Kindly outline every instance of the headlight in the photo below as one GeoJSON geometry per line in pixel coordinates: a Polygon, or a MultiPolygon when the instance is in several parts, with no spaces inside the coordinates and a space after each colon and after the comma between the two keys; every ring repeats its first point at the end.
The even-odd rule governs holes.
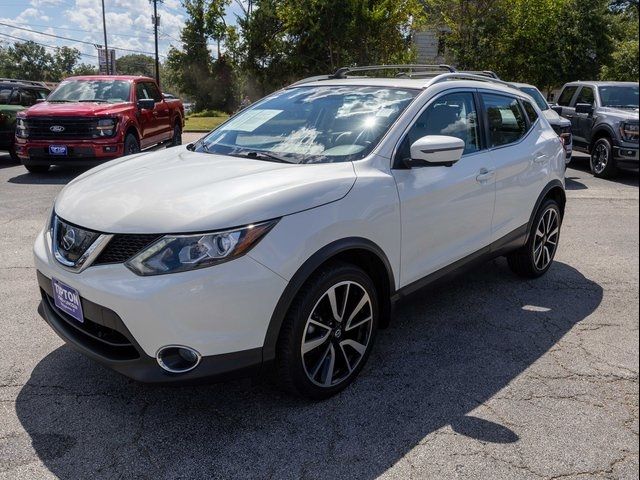
{"type": "Polygon", "coordinates": [[[96,127],[96,132],[94,136],[98,138],[103,137],[111,137],[115,134],[116,120],[112,118],[106,118],[98,120],[96,127]]]}
{"type": "Polygon", "coordinates": [[[126,262],[125,265],[136,274],[144,276],[180,272],[207,267],[225,262],[238,257],[249,251],[278,221],[274,220],[233,230],[191,235],[168,235],[162,238],[126,262]]]}
{"type": "Polygon", "coordinates": [[[18,117],[16,120],[16,136],[20,137],[21,138],[27,138],[28,134],[26,122],[24,118],[18,117]]]}
{"type": "Polygon", "coordinates": [[[620,127],[620,131],[622,139],[628,142],[638,142],[639,136],[639,124],[621,123],[620,127]]]}

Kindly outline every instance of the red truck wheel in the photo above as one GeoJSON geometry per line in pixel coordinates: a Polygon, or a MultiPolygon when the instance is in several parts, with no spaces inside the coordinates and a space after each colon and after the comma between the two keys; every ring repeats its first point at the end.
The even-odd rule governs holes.
{"type": "Polygon", "coordinates": [[[137,138],[131,133],[126,136],[124,146],[124,155],[131,155],[140,152],[140,146],[137,138]]]}

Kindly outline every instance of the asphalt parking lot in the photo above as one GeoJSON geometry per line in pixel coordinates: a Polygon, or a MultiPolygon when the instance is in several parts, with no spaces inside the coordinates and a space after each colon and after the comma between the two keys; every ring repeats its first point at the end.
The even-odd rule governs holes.
{"type": "Polygon", "coordinates": [[[1,152],[0,157],[0,453],[0,478],[159,478],[320,478],[504,478],[638,478],[638,353],[639,205],[638,173],[626,173],[613,182],[592,178],[585,163],[577,162],[567,171],[568,206],[557,260],[546,278],[525,282],[512,275],[503,260],[497,260],[446,285],[423,292],[401,306],[391,328],[382,332],[369,362],[354,385],[335,398],[319,403],[309,403],[285,396],[267,382],[242,381],[199,387],[169,388],[137,384],[90,361],[67,348],[36,313],[39,298],[30,249],[58,190],[82,171],[58,169],[46,175],[32,175],[1,152]]]}

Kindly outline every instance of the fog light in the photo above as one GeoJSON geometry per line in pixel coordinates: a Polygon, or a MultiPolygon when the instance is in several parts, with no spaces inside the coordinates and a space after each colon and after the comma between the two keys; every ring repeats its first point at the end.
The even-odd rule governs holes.
{"type": "Polygon", "coordinates": [[[156,356],[157,361],[161,368],[172,373],[185,373],[197,367],[201,359],[200,354],[192,348],[183,346],[165,346],[160,349],[156,356]]]}
{"type": "Polygon", "coordinates": [[[106,153],[113,153],[117,152],[117,146],[104,146],[102,150],[106,153]]]}

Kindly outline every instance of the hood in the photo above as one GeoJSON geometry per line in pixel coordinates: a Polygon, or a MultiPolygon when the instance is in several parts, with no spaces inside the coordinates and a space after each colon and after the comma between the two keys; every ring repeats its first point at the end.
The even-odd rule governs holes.
{"type": "Polygon", "coordinates": [[[599,110],[603,113],[605,113],[609,116],[618,118],[621,120],[639,120],[639,108],[629,108],[627,109],[623,108],[603,107],[599,110]]]}
{"type": "Polygon", "coordinates": [[[132,107],[133,103],[126,103],[112,104],[97,102],[72,102],[74,103],[41,102],[30,107],[26,112],[26,116],[89,116],[105,114],[114,114],[128,109],[132,107]]]}
{"type": "Polygon", "coordinates": [[[559,115],[557,112],[550,108],[548,108],[542,112],[544,116],[551,125],[566,126],[571,126],[571,121],[559,115]]]}
{"type": "Polygon", "coordinates": [[[90,170],[67,185],[58,196],[55,203],[56,214],[67,221],[85,228],[108,233],[178,233],[211,231],[249,224],[298,212],[338,200],[345,196],[354,184],[356,178],[352,163],[304,164],[288,164],[191,152],[185,146],[120,159],[90,170]]]}

